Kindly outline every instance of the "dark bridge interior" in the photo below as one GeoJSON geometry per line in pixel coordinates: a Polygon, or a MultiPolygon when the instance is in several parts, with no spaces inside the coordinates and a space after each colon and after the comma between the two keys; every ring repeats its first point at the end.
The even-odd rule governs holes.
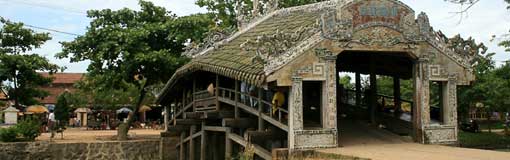
{"type": "Polygon", "coordinates": [[[355,84],[354,88],[342,88],[340,85],[337,91],[338,109],[339,124],[346,121],[356,120],[362,122],[367,122],[375,126],[382,125],[389,130],[402,135],[408,135],[412,129],[412,112],[405,109],[401,106],[412,107],[413,105],[412,99],[402,99],[400,91],[401,80],[408,80],[413,78],[413,67],[416,58],[412,57],[409,53],[403,52],[377,52],[355,51],[346,51],[339,54],[337,58],[337,72],[355,73],[355,84]],[[379,91],[377,82],[380,76],[387,76],[393,78],[393,95],[384,95],[379,91]],[[361,75],[367,75],[368,86],[362,86],[361,75]]]}
{"type": "Polygon", "coordinates": [[[409,53],[403,52],[375,52],[353,51],[345,51],[338,55],[337,62],[338,72],[348,72],[366,74],[374,73],[377,75],[396,76],[402,79],[408,79],[412,78],[412,70],[414,62],[414,58],[409,55],[409,53]]]}

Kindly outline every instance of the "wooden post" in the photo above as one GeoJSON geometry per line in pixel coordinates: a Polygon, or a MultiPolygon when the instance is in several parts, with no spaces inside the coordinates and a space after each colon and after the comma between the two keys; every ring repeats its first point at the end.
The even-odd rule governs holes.
{"type": "Polygon", "coordinates": [[[232,141],[229,137],[229,134],[231,134],[231,130],[232,129],[228,128],[225,133],[225,159],[231,159],[232,157],[232,150],[233,146],[232,141]]]}
{"type": "Polygon", "coordinates": [[[217,133],[211,132],[212,135],[211,139],[212,137],[212,146],[211,144],[212,157],[209,159],[218,160],[219,160],[219,155],[218,150],[220,149],[216,146],[218,146],[218,138],[217,133]]]}
{"type": "Polygon", "coordinates": [[[184,111],[184,107],[185,108],[187,104],[186,105],[186,101],[185,94],[186,96],[185,91],[183,88],[182,93],[182,108],[184,111]]]}
{"type": "Polygon", "coordinates": [[[170,109],[169,109],[170,107],[166,105],[164,107],[164,126],[165,124],[164,129],[165,133],[166,132],[168,131],[169,119],[170,109]]]}
{"type": "Polygon", "coordinates": [[[216,103],[217,112],[218,111],[220,110],[219,95],[220,91],[219,93],[219,86],[220,88],[219,84],[220,86],[219,80],[219,76],[220,75],[216,74],[216,83],[215,87],[216,85],[215,89],[216,103]]]}
{"type": "Polygon", "coordinates": [[[206,152],[207,152],[206,148],[207,144],[206,140],[207,136],[207,132],[204,130],[205,124],[205,122],[202,122],[202,132],[201,139],[200,150],[201,148],[200,155],[200,160],[206,160],[206,154],[207,156],[206,152]]]}
{"type": "Polygon", "coordinates": [[[235,97],[234,95],[235,99],[234,114],[236,116],[234,116],[236,119],[239,118],[240,115],[239,114],[238,101],[239,103],[239,92],[240,94],[239,85],[239,81],[237,80],[235,80],[235,93],[234,91],[235,97]]]}
{"type": "Polygon", "coordinates": [[[192,106],[193,104],[192,108],[193,106],[193,111],[196,111],[196,107],[195,103],[196,97],[195,98],[196,86],[196,80],[195,76],[193,76],[193,80],[192,95],[192,104],[193,102],[192,106]]]}
{"type": "Polygon", "coordinates": [[[176,120],[177,116],[176,116],[178,105],[177,106],[177,101],[176,99],[172,108],[173,108],[172,119],[174,120],[172,122],[175,127],[176,124],[176,120]]]}
{"type": "Polygon", "coordinates": [[[190,128],[190,137],[191,137],[189,141],[189,158],[190,160],[194,160],[195,154],[194,150],[195,150],[193,135],[195,134],[196,128],[197,126],[196,125],[192,125],[190,128]]]}
{"type": "Polygon", "coordinates": [[[375,61],[373,57],[370,57],[370,92],[371,90],[370,99],[369,111],[370,115],[370,122],[375,125],[376,121],[377,102],[377,82],[376,75],[375,61]]]}
{"type": "Polygon", "coordinates": [[[257,94],[258,98],[258,113],[259,111],[258,120],[258,129],[259,131],[263,131],[264,129],[264,120],[262,118],[263,111],[262,94],[263,93],[262,88],[259,87],[258,90],[258,96],[257,94]]]}
{"type": "Polygon", "coordinates": [[[399,77],[395,76],[393,78],[393,84],[394,102],[394,106],[395,106],[394,110],[395,116],[399,116],[398,115],[401,109],[401,96],[400,85],[400,81],[399,77]]]}
{"type": "Polygon", "coordinates": [[[180,137],[180,139],[179,144],[180,142],[179,149],[179,160],[185,160],[185,155],[184,146],[185,132],[181,132],[180,137]]]}
{"type": "Polygon", "coordinates": [[[356,98],[356,106],[359,107],[360,107],[361,103],[361,95],[362,97],[361,89],[362,85],[361,87],[361,74],[358,72],[356,72],[355,77],[355,82],[356,96],[355,94],[356,98]]]}

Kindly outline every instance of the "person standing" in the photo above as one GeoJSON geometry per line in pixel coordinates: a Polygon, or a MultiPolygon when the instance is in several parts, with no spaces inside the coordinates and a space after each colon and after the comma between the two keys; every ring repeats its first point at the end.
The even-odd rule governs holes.
{"type": "Polygon", "coordinates": [[[55,115],[53,111],[54,110],[50,110],[50,113],[48,117],[48,128],[51,134],[50,139],[50,140],[54,137],[55,133],[56,123],[55,115]]]}

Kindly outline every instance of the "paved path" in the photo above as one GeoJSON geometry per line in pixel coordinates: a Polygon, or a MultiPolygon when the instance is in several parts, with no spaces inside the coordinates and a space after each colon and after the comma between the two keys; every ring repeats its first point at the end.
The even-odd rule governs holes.
{"type": "Polygon", "coordinates": [[[368,158],[375,160],[510,160],[510,153],[506,152],[490,151],[486,150],[470,149],[454,147],[435,145],[426,145],[414,143],[408,138],[403,138],[381,129],[373,128],[366,126],[366,125],[354,122],[340,122],[340,134],[340,148],[326,149],[319,150],[320,152],[333,153],[368,158]]]}

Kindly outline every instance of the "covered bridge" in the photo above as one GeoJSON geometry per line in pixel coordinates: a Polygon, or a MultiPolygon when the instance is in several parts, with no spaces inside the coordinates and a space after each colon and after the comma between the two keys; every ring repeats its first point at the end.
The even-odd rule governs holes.
{"type": "Polygon", "coordinates": [[[209,42],[193,49],[193,59],[175,72],[158,98],[158,102],[167,108],[167,133],[182,137],[177,145],[180,159],[222,159],[230,157],[246,148],[251,148],[258,158],[270,159],[272,149],[283,148],[290,150],[337,147],[342,138],[341,114],[354,115],[373,124],[381,124],[412,136],[417,143],[455,143],[457,139],[457,86],[470,84],[475,78],[472,72],[473,60],[480,50],[480,46],[471,41],[464,41],[459,37],[447,38],[439,31],[435,31],[430,25],[426,13],[416,14],[411,8],[397,0],[333,0],[313,4],[276,10],[255,19],[230,36],[218,35],[209,42]],[[387,97],[377,94],[377,76],[393,76],[394,97],[387,97]],[[340,72],[356,74],[356,87],[352,90],[346,90],[339,84],[340,72]],[[415,95],[409,100],[403,100],[400,96],[400,80],[411,80],[415,95]],[[360,74],[370,76],[369,87],[362,91],[360,74]],[[430,99],[435,96],[439,97],[439,111],[431,110],[430,99]],[[400,106],[404,103],[410,103],[412,109],[406,111],[400,106]],[[390,112],[386,112],[385,100],[392,103],[390,112]],[[431,120],[431,112],[438,112],[437,120],[431,120]],[[439,87],[438,92],[431,92],[431,84],[439,87]],[[410,118],[402,118],[406,113],[410,118]]]}

